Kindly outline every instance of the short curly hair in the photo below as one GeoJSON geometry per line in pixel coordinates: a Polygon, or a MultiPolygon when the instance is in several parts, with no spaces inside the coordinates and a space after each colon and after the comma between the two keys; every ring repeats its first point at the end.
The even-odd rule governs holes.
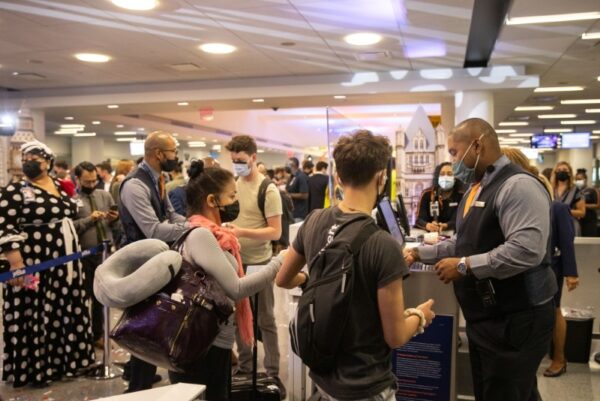
{"type": "Polygon", "coordinates": [[[391,149],[389,141],[385,136],[376,136],[371,132],[367,130],[359,130],[349,136],[342,136],[339,140],[333,152],[337,174],[342,183],[354,187],[360,187],[365,185],[371,181],[376,173],[387,168],[391,155],[391,149]]]}
{"type": "Polygon", "coordinates": [[[240,135],[234,137],[227,143],[226,148],[228,151],[237,153],[238,152],[244,152],[248,154],[248,155],[252,155],[257,153],[257,145],[255,140],[251,136],[245,135],[240,135]]]}

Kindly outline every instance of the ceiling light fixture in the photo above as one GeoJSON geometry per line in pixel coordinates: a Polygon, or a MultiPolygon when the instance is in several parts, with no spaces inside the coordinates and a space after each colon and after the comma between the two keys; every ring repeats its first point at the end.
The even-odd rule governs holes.
{"type": "Polygon", "coordinates": [[[565,120],[561,121],[562,126],[563,125],[591,125],[596,123],[596,121],[594,120],[565,120]]]}
{"type": "Polygon", "coordinates": [[[588,113],[600,113],[600,108],[597,108],[593,109],[585,109],[585,112],[588,113]]]}
{"type": "Polygon", "coordinates": [[[382,40],[382,36],[376,33],[368,32],[358,32],[360,33],[355,33],[344,36],[344,41],[350,45],[361,46],[365,46],[372,45],[378,43],[382,40]]]}
{"type": "Polygon", "coordinates": [[[494,131],[499,134],[512,133],[516,133],[516,129],[498,129],[494,131]]]}
{"type": "Polygon", "coordinates": [[[78,137],[95,137],[96,135],[96,133],[94,132],[86,132],[88,133],[83,132],[81,133],[77,133],[73,136],[78,137]]]}
{"type": "Polygon", "coordinates": [[[600,139],[600,135],[593,135],[589,137],[591,138],[589,139],[597,140],[595,139],[600,139]]]}
{"type": "Polygon", "coordinates": [[[124,125],[122,124],[118,124],[117,123],[116,128],[124,128],[124,125]]]}
{"type": "Polygon", "coordinates": [[[571,128],[548,128],[544,129],[545,134],[546,133],[558,133],[571,132],[574,130],[571,128]]]}
{"type": "Polygon", "coordinates": [[[584,90],[584,87],[580,86],[561,86],[557,87],[539,87],[534,89],[534,92],[538,93],[545,92],[565,92],[576,91],[580,91],[584,90]]]}
{"type": "Polygon", "coordinates": [[[79,54],[75,54],[75,59],[76,57],[79,61],[97,63],[102,63],[107,62],[111,60],[111,57],[106,55],[94,53],[77,53],[79,54]]]}
{"type": "Polygon", "coordinates": [[[158,0],[111,0],[113,4],[121,8],[138,11],[147,11],[156,8],[158,4],[158,0]]]}
{"type": "Polygon", "coordinates": [[[190,104],[187,102],[178,102],[177,105],[180,106],[187,106],[190,104]]]}
{"type": "Polygon", "coordinates": [[[583,33],[581,37],[581,39],[587,40],[591,40],[600,39],[600,32],[591,32],[587,33],[583,33]]]}
{"type": "Polygon", "coordinates": [[[336,95],[335,94],[334,99],[341,100],[346,99],[346,96],[344,95],[336,95]]]}
{"type": "Polygon", "coordinates": [[[514,109],[516,111],[546,111],[553,110],[555,106],[519,106],[514,109]]]}
{"type": "Polygon", "coordinates": [[[207,43],[199,46],[200,50],[201,50],[207,53],[214,54],[229,54],[237,50],[235,46],[223,43],[207,43]]]}
{"type": "Polygon", "coordinates": [[[99,121],[92,121],[92,125],[99,125],[102,123],[99,121]]]}
{"type": "Polygon", "coordinates": [[[559,14],[547,15],[531,16],[510,18],[506,18],[505,24],[509,25],[536,24],[537,23],[550,23],[561,22],[576,21],[587,20],[600,19],[600,12],[587,12],[583,13],[559,14]]]}
{"type": "Polygon", "coordinates": [[[114,134],[116,136],[137,135],[136,134],[138,133],[134,131],[115,131],[114,134]]]}
{"type": "Polygon", "coordinates": [[[543,114],[536,116],[540,119],[552,119],[569,118],[573,118],[577,117],[577,114],[543,114]]]}
{"type": "Polygon", "coordinates": [[[113,104],[109,105],[107,105],[107,108],[112,109],[118,109],[119,107],[119,105],[113,104]]]}
{"type": "Polygon", "coordinates": [[[530,137],[534,134],[530,133],[518,133],[514,134],[509,134],[509,137],[530,137]]]}
{"type": "Polygon", "coordinates": [[[561,104],[565,105],[580,104],[600,104],[600,99],[570,99],[568,100],[561,100],[561,104]]]}
{"type": "Polygon", "coordinates": [[[67,116],[63,118],[66,119],[64,120],[70,121],[74,120],[74,117],[70,116],[67,116]]]}
{"type": "Polygon", "coordinates": [[[261,98],[255,98],[257,99],[252,99],[252,102],[257,103],[263,103],[265,100],[261,98]]]}
{"type": "Polygon", "coordinates": [[[501,122],[497,125],[502,126],[526,126],[530,123],[526,122],[518,122],[514,121],[514,122],[509,121],[507,122],[501,122]]]}
{"type": "Polygon", "coordinates": [[[72,135],[76,134],[79,130],[73,129],[61,129],[53,132],[55,133],[53,134],[60,135],[72,135]]]}
{"type": "Polygon", "coordinates": [[[130,142],[141,141],[134,137],[127,137],[125,138],[116,138],[116,141],[119,142],[130,142]]]}

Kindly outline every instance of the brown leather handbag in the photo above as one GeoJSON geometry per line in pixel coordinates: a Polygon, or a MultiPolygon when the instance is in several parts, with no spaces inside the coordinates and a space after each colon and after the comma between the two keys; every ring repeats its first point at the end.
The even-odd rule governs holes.
{"type": "MultiPolygon", "coordinates": [[[[201,358],[212,344],[219,331],[219,324],[226,322],[233,311],[233,307],[220,285],[199,266],[195,266],[184,259],[180,270],[173,280],[157,293],[145,300],[126,309],[111,333],[111,338],[120,346],[135,356],[149,363],[173,371],[184,372],[186,368],[201,358]]],[[[182,252],[184,240],[193,228],[182,235],[171,248],[182,252]]]]}

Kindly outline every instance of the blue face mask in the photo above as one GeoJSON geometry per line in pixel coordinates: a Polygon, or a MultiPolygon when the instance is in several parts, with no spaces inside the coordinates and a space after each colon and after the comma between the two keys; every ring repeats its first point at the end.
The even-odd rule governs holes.
{"type": "MultiPolygon", "coordinates": [[[[461,159],[458,163],[453,164],[453,173],[455,178],[460,180],[467,185],[472,183],[474,179],[475,171],[479,161],[480,155],[477,155],[477,159],[473,168],[468,168],[464,163],[465,158],[475,141],[473,141],[469,146],[461,159]]],[[[479,140],[483,137],[483,133],[478,139],[479,140]]]]}
{"type": "Polygon", "coordinates": [[[454,187],[455,179],[453,176],[439,176],[438,181],[438,185],[439,185],[441,189],[446,191],[451,189],[454,187]]]}
{"type": "Polygon", "coordinates": [[[251,174],[251,169],[248,165],[247,163],[233,163],[233,165],[234,171],[237,176],[246,177],[251,174]]]}

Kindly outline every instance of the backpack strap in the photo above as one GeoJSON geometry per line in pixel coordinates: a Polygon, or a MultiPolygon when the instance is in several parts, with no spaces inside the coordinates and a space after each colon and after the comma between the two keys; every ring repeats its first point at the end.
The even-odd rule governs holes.
{"type": "Polygon", "coordinates": [[[376,225],[375,221],[370,222],[368,220],[361,228],[359,232],[356,236],[352,241],[350,245],[353,254],[357,255],[362,247],[373,234],[374,234],[381,229],[376,225]]]}
{"type": "Polygon", "coordinates": [[[269,178],[265,177],[262,181],[259,187],[258,194],[258,205],[259,209],[261,212],[265,221],[267,220],[265,212],[266,194],[267,189],[268,187],[272,182],[269,178]]]}
{"type": "Polygon", "coordinates": [[[180,235],[171,246],[170,249],[181,253],[181,250],[184,242],[188,235],[194,230],[200,227],[198,226],[194,226],[189,229],[180,235]]]}

